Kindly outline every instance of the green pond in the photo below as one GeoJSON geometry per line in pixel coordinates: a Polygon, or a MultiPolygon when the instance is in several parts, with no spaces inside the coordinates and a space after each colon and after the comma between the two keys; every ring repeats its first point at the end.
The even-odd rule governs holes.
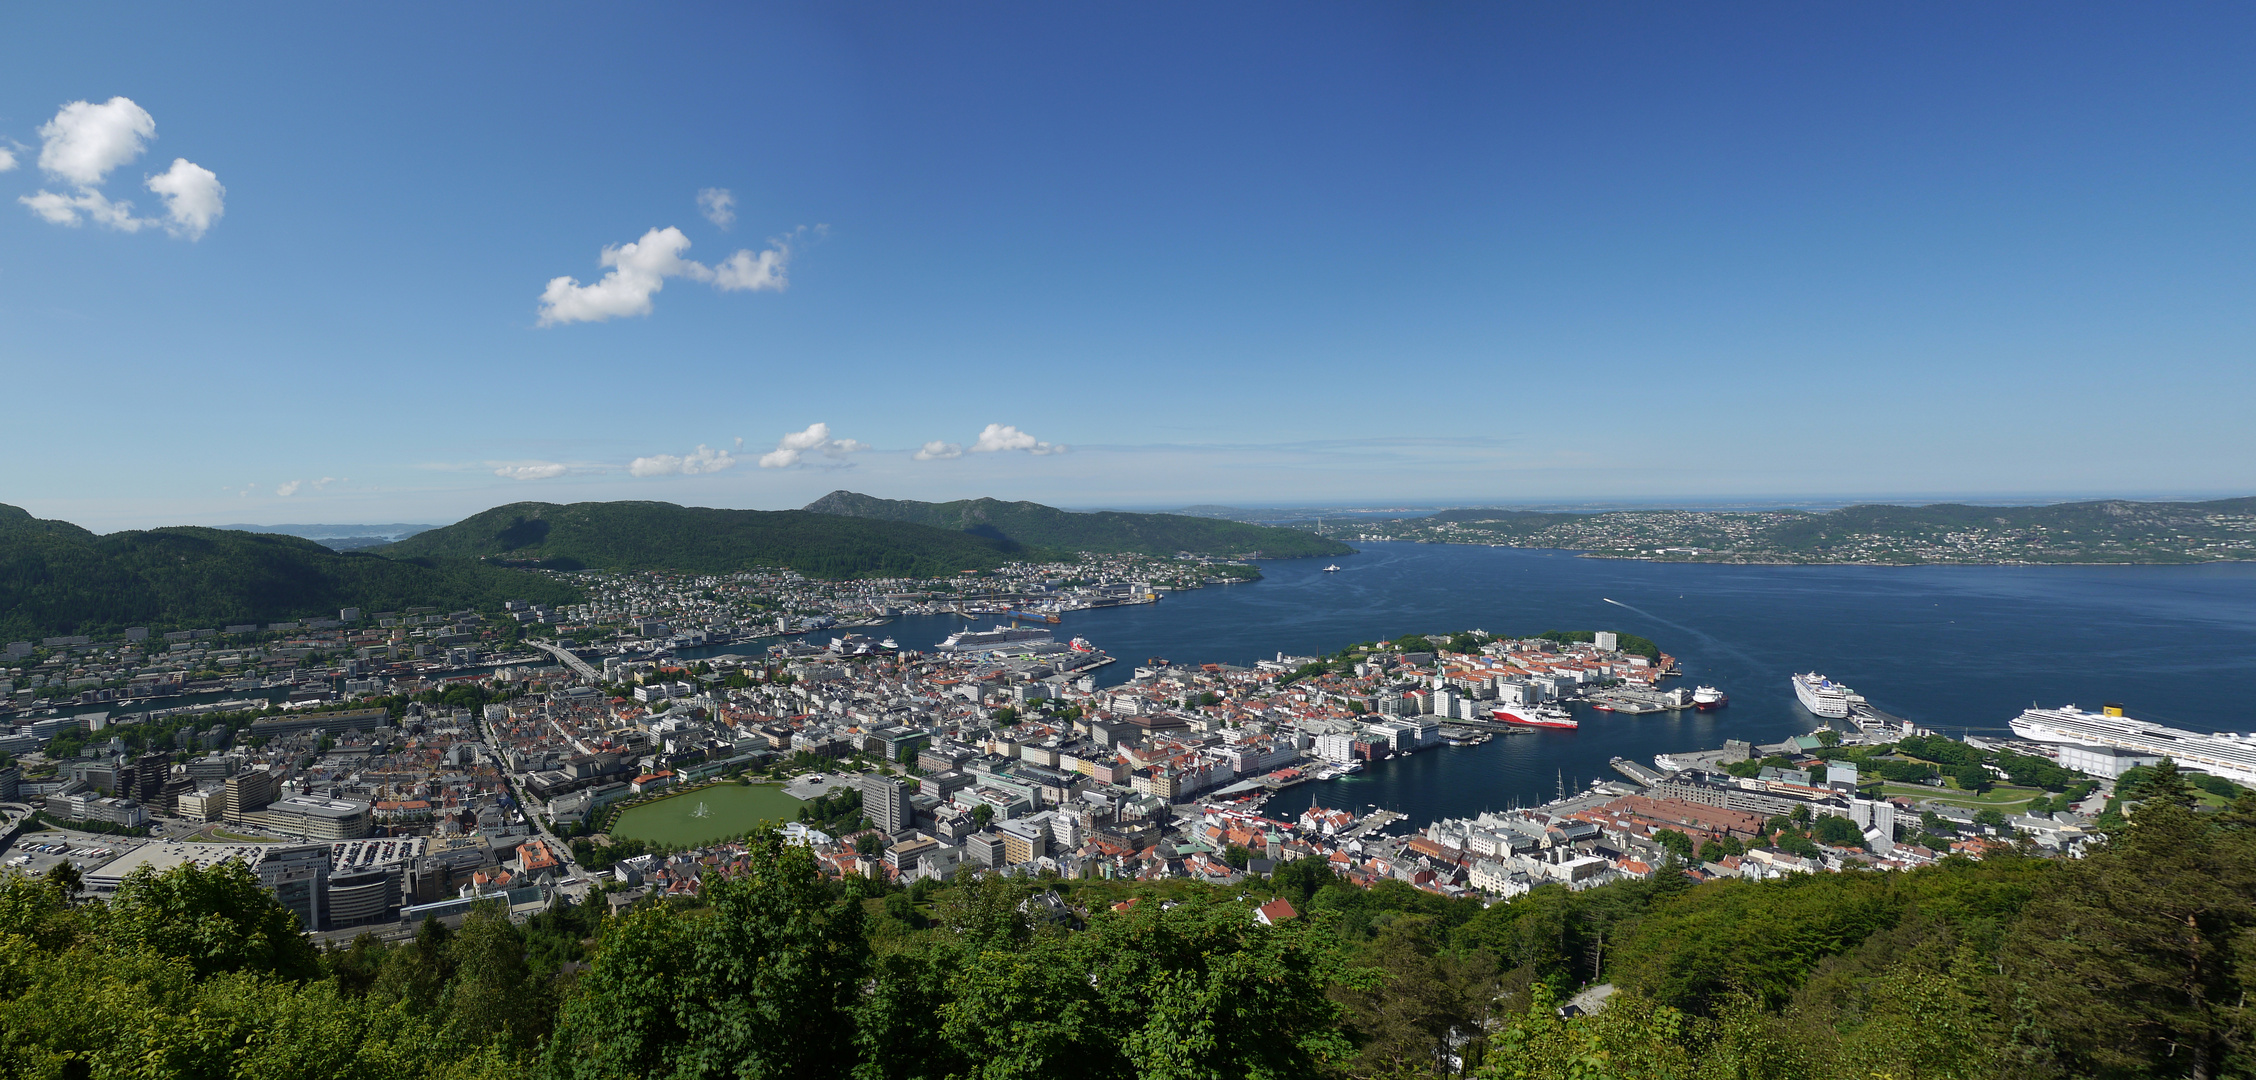
{"type": "Polygon", "coordinates": [[[778,786],[722,783],[635,806],[621,812],[609,830],[611,836],[674,845],[695,845],[741,835],[764,821],[779,823],[795,820],[803,801],[787,795],[778,786]]]}

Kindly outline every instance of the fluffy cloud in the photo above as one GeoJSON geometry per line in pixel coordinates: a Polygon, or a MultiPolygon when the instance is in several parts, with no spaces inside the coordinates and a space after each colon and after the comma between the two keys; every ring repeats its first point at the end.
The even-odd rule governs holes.
{"type": "Polygon", "coordinates": [[[819,453],[830,458],[843,458],[845,455],[869,449],[868,445],[852,439],[833,439],[827,424],[818,422],[799,432],[788,433],[780,439],[775,450],[761,456],[758,463],[763,468],[784,468],[799,464],[807,453],[819,453]]]}
{"type": "Polygon", "coordinates": [[[304,486],[304,481],[293,480],[279,485],[276,489],[276,495],[283,497],[291,497],[304,486]]]}
{"type": "Polygon", "coordinates": [[[926,442],[913,456],[914,460],[922,461],[955,459],[962,456],[965,451],[961,444],[951,443],[940,440],[926,442]]]}
{"type": "Polygon", "coordinates": [[[584,285],[570,275],[551,278],[540,299],[539,325],[545,326],[577,322],[599,322],[626,315],[647,315],[652,309],[651,299],[671,276],[711,283],[724,291],[761,290],[780,291],[788,285],[785,273],[790,253],[787,241],[778,239],[770,250],[755,254],[748,249],[738,251],[716,269],[681,256],[692,244],[678,228],[649,229],[639,241],[603,249],[599,264],[612,269],[595,283],[584,285]]]}
{"type": "Polygon", "coordinates": [[[213,223],[223,214],[225,189],[214,173],[182,158],[176,158],[167,172],[147,179],[146,186],[165,200],[169,220],[166,227],[173,236],[199,240],[213,223]]]}
{"type": "Polygon", "coordinates": [[[1066,453],[1066,446],[1043,442],[1013,426],[992,423],[986,426],[969,450],[973,453],[1023,451],[1038,455],[1066,453]]]}
{"type": "Polygon", "coordinates": [[[535,480],[550,479],[562,476],[570,471],[568,466],[556,463],[536,462],[527,464],[507,465],[494,469],[495,475],[505,478],[517,480],[535,480]]]}
{"type": "Polygon", "coordinates": [[[790,251],[787,242],[777,240],[774,247],[756,254],[747,249],[741,249],[714,269],[713,283],[721,291],[782,291],[788,284],[785,273],[790,251]]]}
{"type": "Polygon", "coordinates": [[[732,467],[736,461],[727,450],[715,450],[700,444],[694,452],[684,456],[664,454],[636,458],[630,463],[629,472],[635,477],[644,477],[679,474],[684,475],[708,474],[732,467]]]}
{"type": "Polygon", "coordinates": [[[17,162],[13,150],[8,147],[0,147],[0,172],[11,171],[17,167],[17,162]]]}
{"type": "Polygon", "coordinates": [[[39,163],[42,170],[55,177],[81,187],[98,186],[112,170],[142,153],[144,141],[155,136],[154,117],[131,100],[120,96],[99,105],[80,100],[63,105],[53,120],[37,129],[44,141],[39,163]]]}
{"type": "Polygon", "coordinates": [[[704,188],[698,193],[697,204],[702,215],[714,225],[724,230],[728,229],[735,220],[735,200],[731,192],[724,188],[704,188]]]}
{"type": "MultiPolygon", "coordinates": [[[[85,219],[118,231],[135,232],[146,226],[162,224],[172,235],[192,240],[200,239],[224,212],[225,189],[213,172],[177,157],[167,172],[145,179],[146,187],[165,201],[166,220],[135,217],[131,201],[113,200],[98,189],[114,169],[138,157],[156,131],[151,114],[126,97],[115,97],[100,105],[78,100],[62,106],[53,120],[38,129],[43,141],[38,164],[51,179],[71,185],[76,191],[61,193],[42,190],[18,200],[49,223],[76,227],[85,219]]],[[[13,153],[0,149],[0,172],[14,166],[13,153]]]]}

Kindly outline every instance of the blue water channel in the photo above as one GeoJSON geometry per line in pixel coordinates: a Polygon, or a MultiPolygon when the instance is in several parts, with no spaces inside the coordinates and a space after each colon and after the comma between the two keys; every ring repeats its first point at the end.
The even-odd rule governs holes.
{"type": "MultiPolygon", "coordinates": [[[[1441,748],[1373,766],[1359,777],[1300,785],[1270,800],[1268,813],[1295,815],[1309,804],[1397,809],[1416,822],[1540,802],[1612,774],[1606,762],[1617,755],[1646,764],[1655,753],[1716,747],[1730,737],[1772,742],[1816,724],[1795,701],[1786,679],[1795,671],[1817,671],[1853,687],[1882,709],[1952,734],[2003,734],[2007,720],[2033,702],[2050,706],[2123,701],[2132,714],[2199,730],[2256,730],[2256,564],[2160,567],[1808,567],[1665,564],[1580,558],[1571,552],[1372,542],[1325,574],[1321,559],[1264,562],[1262,582],[1170,594],[1154,605],[1068,613],[1058,631],[1086,637],[1123,662],[1100,670],[1099,682],[1116,684],[1146,657],[1245,664],[1273,655],[1327,652],[1356,641],[1475,628],[1501,633],[1611,629],[1647,636],[1679,659],[1685,684],[1712,683],[1731,696],[1725,710],[1626,716],[1580,710],[1580,730],[1502,736],[1481,747],[1441,748]]],[[[915,617],[882,628],[907,648],[927,648],[967,622],[957,617],[915,617]]]]}

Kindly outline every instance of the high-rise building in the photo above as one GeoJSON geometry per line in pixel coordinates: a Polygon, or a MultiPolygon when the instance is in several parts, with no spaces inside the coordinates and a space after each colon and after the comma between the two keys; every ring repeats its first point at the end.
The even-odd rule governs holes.
{"type": "Polygon", "coordinates": [[[277,902],[297,915],[301,928],[308,932],[323,929],[325,922],[331,847],[327,844],[266,847],[255,870],[262,887],[274,895],[277,902]]]}
{"type": "MultiPolygon", "coordinates": [[[[172,757],[166,753],[144,753],[137,758],[133,770],[133,783],[129,796],[147,805],[156,802],[164,784],[171,771],[172,757]]],[[[127,795],[128,791],[120,790],[118,794],[127,795]]]]}
{"type": "Polygon", "coordinates": [[[913,816],[907,786],[899,781],[880,775],[871,774],[861,778],[864,813],[879,829],[889,835],[905,831],[911,827],[913,816]]]}
{"type": "Polygon", "coordinates": [[[225,820],[232,824],[246,824],[246,815],[261,810],[274,801],[278,789],[273,774],[262,771],[251,771],[228,777],[225,781],[225,820]]]}

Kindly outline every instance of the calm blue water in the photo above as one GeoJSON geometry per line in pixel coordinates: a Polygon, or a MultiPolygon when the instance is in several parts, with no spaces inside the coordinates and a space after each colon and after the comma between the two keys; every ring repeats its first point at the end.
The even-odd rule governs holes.
{"type": "MultiPolygon", "coordinates": [[[[1100,682],[1122,682],[1145,657],[1245,663],[1277,653],[1326,653],[1354,641],[1473,628],[1502,633],[1611,629],[1647,636],[1679,659],[1686,685],[1712,682],[1732,697],[1724,711],[1625,717],[1583,711],[1580,730],[1505,736],[1477,748],[1442,748],[1373,766],[1358,778],[1301,785],[1270,801],[1268,812],[1295,815],[1309,803],[1398,808],[1415,822],[1549,800],[1561,779],[1571,787],[1614,776],[1606,762],[1616,754],[1646,764],[1654,753],[1718,747],[1728,737],[1770,742],[1814,727],[1786,684],[1792,672],[1815,670],[1854,687],[1880,708],[1949,733],[2000,733],[2022,707],[2123,700],[2134,715],[2202,730],[2256,730],[2256,564],[2179,567],[1744,567],[1583,559],[1568,552],[1373,542],[1326,575],[1320,559],[1265,562],[1263,582],[1171,594],[1156,605],[1070,613],[1058,630],[1088,638],[1123,662],[1101,669],[1100,682]]],[[[902,619],[884,628],[906,648],[926,648],[965,623],[953,617],[902,619]]]]}

